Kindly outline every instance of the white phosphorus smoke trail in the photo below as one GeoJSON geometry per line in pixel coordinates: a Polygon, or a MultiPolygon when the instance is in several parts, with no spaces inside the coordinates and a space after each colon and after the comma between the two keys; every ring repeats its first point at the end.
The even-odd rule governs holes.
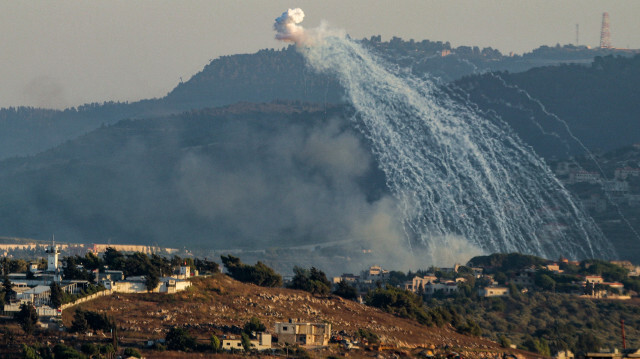
{"type": "Polygon", "coordinates": [[[278,34],[279,38],[295,42],[311,67],[319,71],[335,75],[345,89],[349,100],[357,112],[355,120],[371,144],[379,166],[386,175],[387,185],[398,201],[402,216],[401,220],[411,242],[422,244],[431,253],[448,248],[448,239],[452,235],[462,236],[486,252],[523,252],[553,258],[563,255],[571,258],[616,257],[615,251],[592,220],[575,205],[568,193],[540,158],[513,133],[503,121],[483,118],[467,104],[456,102],[432,81],[394,70],[372,55],[357,43],[341,36],[326,35],[319,41],[318,30],[311,37],[299,24],[304,13],[295,19],[286,18],[286,13],[276,20],[275,29],[280,32],[278,22],[291,21],[296,25],[294,34],[278,34]],[[313,37],[313,44],[306,40],[313,37]]]}

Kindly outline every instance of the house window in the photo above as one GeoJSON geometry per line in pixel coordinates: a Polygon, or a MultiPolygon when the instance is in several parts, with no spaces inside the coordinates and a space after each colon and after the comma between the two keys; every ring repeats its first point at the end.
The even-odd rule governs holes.
{"type": "Polygon", "coordinates": [[[286,326],[284,326],[282,327],[283,331],[287,331],[288,329],[288,327],[286,326]]]}

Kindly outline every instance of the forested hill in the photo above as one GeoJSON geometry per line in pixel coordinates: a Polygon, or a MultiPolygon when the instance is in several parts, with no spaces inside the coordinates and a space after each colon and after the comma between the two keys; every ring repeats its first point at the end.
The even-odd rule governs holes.
{"type": "Polygon", "coordinates": [[[469,76],[455,83],[470,94],[470,99],[485,111],[493,110],[512,126],[516,132],[540,154],[547,157],[554,156],[561,158],[571,155],[584,153],[583,144],[592,151],[606,151],[640,142],[640,82],[640,54],[633,57],[596,57],[589,67],[574,64],[536,68],[520,73],[490,73],[479,76],[469,76]]]}
{"type": "MultiPolygon", "coordinates": [[[[111,124],[123,119],[148,118],[178,113],[189,110],[231,104],[243,101],[260,102],[270,102],[274,100],[297,100],[321,103],[339,103],[343,98],[342,91],[335,80],[317,74],[305,67],[303,58],[292,46],[281,50],[261,50],[254,54],[224,56],[214,60],[188,81],[180,84],[164,98],[145,100],[133,103],[118,103],[90,104],[61,111],[24,108],[0,110],[0,159],[35,154],[77,137],[101,126],[111,124]]],[[[360,41],[386,60],[411,69],[418,77],[430,73],[446,82],[471,74],[486,71],[522,71],[538,66],[571,62],[588,63],[596,56],[611,53],[629,55],[629,51],[594,49],[570,46],[541,47],[521,56],[505,56],[495,49],[464,46],[454,48],[448,43],[428,41],[405,41],[396,37],[384,42],[378,35],[360,41]]]]}
{"type": "Polygon", "coordinates": [[[0,227],[4,236],[47,238],[53,233],[68,242],[94,242],[131,243],[174,247],[188,244],[192,248],[264,248],[283,245],[316,243],[357,235],[379,211],[378,207],[385,191],[383,176],[377,168],[363,139],[345,119],[351,116],[347,107],[309,105],[297,103],[274,103],[265,105],[239,104],[224,108],[195,111],[173,116],[143,120],[125,120],[106,126],[45,152],[26,158],[16,158],[0,162],[0,227]]]}

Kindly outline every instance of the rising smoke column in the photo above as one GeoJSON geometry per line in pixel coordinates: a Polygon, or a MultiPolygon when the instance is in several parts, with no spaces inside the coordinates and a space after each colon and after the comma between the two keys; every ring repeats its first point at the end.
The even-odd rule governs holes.
{"type": "Polygon", "coordinates": [[[454,100],[428,79],[420,79],[394,69],[375,57],[357,43],[343,37],[328,35],[311,44],[307,41],[308,33],[299,25],[301,9],[287,11],[275,21],[276,38],[295,41],[310,67],[335,76],[340,81],[357,113],[354,119],[370,142],[379,167],[385,173],[387,185],[398,202],[402,222],[409,242],[422,244],[431,255],[433,264],[448,250],[454,256],[460,249],[459,243],[454,246],[451,238],[465,238],[467,242],[487,252],[522,252],[552,258],[563,256],[573,258],[616,257],[615,251],[591,218],[583,213],[543,161],[499,118],[484,118],[475,111],[473,105],[454,100]]]}

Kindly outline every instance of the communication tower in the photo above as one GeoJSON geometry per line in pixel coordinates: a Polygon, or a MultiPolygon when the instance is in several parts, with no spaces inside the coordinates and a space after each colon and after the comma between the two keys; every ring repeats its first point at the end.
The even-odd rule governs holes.
{"type": "Polygon", "coordinates": [[[608,12],[604,12],[602,18],[602,23],[600,39],[600,48],[611,48],[610,31],[609,19],[609,15],[608,12]]]}

